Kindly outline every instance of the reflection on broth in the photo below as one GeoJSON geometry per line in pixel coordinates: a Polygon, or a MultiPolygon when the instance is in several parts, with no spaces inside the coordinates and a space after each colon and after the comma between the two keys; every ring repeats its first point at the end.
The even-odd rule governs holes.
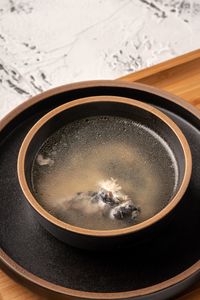
{"type": "Polygon", "coordinates": [[[125,118],[106,116],[92,117],[70,123],[53,134],[42,146],[33,164],[32,177],[32,182],[35,195],[41,205],[53,215],[62,220],[73,225],[91,229],[97,229],[102,230],[123,228],[143,221],[151,217],[162,209],[168,202],[172,196],[177,178],[177,165],[168,145],[158,136],[149,129],[131,120],[125,118]]]}

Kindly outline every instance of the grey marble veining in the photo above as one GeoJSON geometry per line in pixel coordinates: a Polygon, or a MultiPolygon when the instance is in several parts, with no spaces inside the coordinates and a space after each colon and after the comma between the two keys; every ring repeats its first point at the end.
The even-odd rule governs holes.
{"type": "Polygon", "coordinates": [[[18,104],[36,94],[59,85],[77,81],[93,79],[112,79],[133,72],[195,49],[200,48],[200,0],[94,0],[48,0],[44,1],[38,0],[0,0],[0,118],[8,112],[18,104]]]}

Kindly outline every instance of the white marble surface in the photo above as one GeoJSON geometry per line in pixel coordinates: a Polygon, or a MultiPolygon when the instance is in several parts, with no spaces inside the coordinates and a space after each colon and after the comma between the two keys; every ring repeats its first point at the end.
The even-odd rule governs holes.
{"type": "Polygon", "coordinates": [[[187,52],[200,48],[200,0],[91,0],[0,0],[0,118],[18,104],[36,94],[56,86],[72,82],[93,79],[113,79],[187,52]]]}

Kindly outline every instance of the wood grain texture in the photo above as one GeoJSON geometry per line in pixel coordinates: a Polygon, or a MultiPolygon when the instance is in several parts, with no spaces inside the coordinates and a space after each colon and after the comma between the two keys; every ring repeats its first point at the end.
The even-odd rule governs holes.
{"type": "Polygon", "coordinates": [[[196,51],[186,54],[174,59],[165,62],[149,68],[129,75],[121,78],[123,80],[143,83],[154,86],[167,91],[180,97],[186,100],[192,104],[196,107],[200,109],[200,50],[196,50],[196,51]]]}
{"type": "MultiPolygon", "coordinates": [[[[181,97],[189,102],[199,109],[200,109],[200,50],[197,50],[179,57],[138,72],[119,78],[122,80],[139,82],[151,85],[162,89],[181,97]]],[[[51,298],[44,296],[40,296],[19,284],[12,279],[1,270],[0,271],[0,300],[48,300],[51,298]]],[[[199,283],[184,295],[175,300],[196,300],[200,299],[200,283],[199,283]]],[[[60,300],[57,296],[54,299],[60,300]]]]}
{"type": "Polygon", "coordinates": [[[23,286],[16,282],[12,279],[6,274],[1,270],[0,271],[0,300],[48,300],[48,298],[46,297],[41,296],[37,295],[31,291],[27,288],[23,286]]]}

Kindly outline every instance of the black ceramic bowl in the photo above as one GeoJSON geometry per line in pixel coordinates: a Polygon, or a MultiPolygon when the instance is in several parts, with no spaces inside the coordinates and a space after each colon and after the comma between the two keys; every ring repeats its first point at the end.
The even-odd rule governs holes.
{"type": "MultiPolygon", "coordinates": [[[[176,213],[175,209],[185,192],[189,183],[192,165],[190,149],[186,139],[179,128],[171,119],[155,108],[141,102],[127,98],[107,96],[94,97],[84,98],[67,103],[53,110],[47,114],[36,123],[29,132],[22,144],[18,158],[18,176],[21,187],[39,222],[50,232],[59,239],[74,246],[87,249],[107,249],[113,247],[129,244],[135,242],[140,241],[154,233],[172,215],[176,213]],[[161,166],[164,173],[166,172],[165,185],[171,180],[170,172],[176,173],[176,178],[173,185],[169,185],[170,190],[168,194],[168,200],[164,196],[161,200],[164,206],[156,214],[145,220],[124,228],[103,230],[99,229],[86,228],[69,223],[60,219],[42,206],[33,187],[32,173],[33,163],[39,150],[48,138],[62,127],[75,121],[98,116],[111,116],[117,118],[125,118],[133,121],[133,126],[145,128],[151,135],[151,146],[148,138],[142,146],[148,152],[150,148],[153,153],[149,153],[150,160],[152,159],[152,163],[159,161],[158,166],[161,166]],[[172,155],[174,162],[174,167],[166,164],[167,155],[172,155]],[[168,150],[164,153],[160,154],[159,147],[162,143],[166,144],[168,150]]],[[[155,190],[159,194],[159,185],[155,190]]],[[[142,154],[140,160],[142,163],[142,154]]]]}

